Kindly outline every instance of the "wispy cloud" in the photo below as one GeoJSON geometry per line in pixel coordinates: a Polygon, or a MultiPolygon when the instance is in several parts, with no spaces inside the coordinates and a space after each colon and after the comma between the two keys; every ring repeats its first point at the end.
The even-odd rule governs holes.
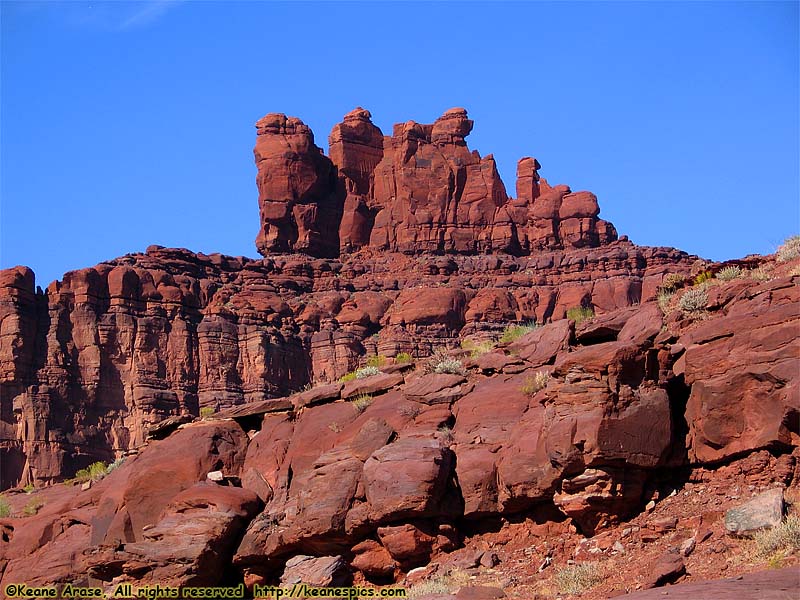
{"type": "Polygon", "coordinates": [[[138,10],[121,22],[119,29],[123,30],[141,26],[154,22],[160,18],[171,9],[179,4],[183,0],[152,0],[141,3],[138,10]]]}

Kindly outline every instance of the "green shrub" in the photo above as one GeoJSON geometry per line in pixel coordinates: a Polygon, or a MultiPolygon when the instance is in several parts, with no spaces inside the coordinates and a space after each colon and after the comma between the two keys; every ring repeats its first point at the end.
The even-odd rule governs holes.
{"type": "Polygon", "coordinates": [[[215,414],[215,409],[212,407],[204,407],[200,408],[200,417],[204,419],[210,417],[215,414]]]}
{"type": "Polygon", "coordinates": [[[39,511],[44,505],[44,503],[36,498],[31,498],[28,502],[23,509],[23,514],[27,516],[31,516],[36,515],[39,511]]]}
{"type": "Polygon", "coordinates": [[[706,291],[701,288],[693,288],[684,292],[681,296],[678,302],[678,307],[683,311],[689,313],[700,311],[706,308],[708,301],[708,296],[706,291]]]}
{"type": "Polygon", "coordinates": [[[665,291],[671,291],[673,292],[679,288],[683,285],[685,279],[682,275],[675,273],[670,273],[665,275],[659,288],[665,291]]]}
{"type": "Polygon", "coordinates": [[[741,268],[737,266],[729,266],[722,269],[716,273],[715,278],[724,281],[729,281],[734,280],[739,278],[744,274],[741,268]]]}
{"type": "Polygon", "coordinates": [[[706,270],[700,273],[694,278],[693,283],[695,285],[700,285],[705,283],[711,280],[713,276],[711,272],[706,270]]]}
{"type": "Polygon", "coordinates": [[[399,352],[395,357],[395,362],[399,364],[405,364],[410,363],[414,360],[411,354],[407,352],[399,352]]]}
{"type": "Polygon", "coordinates": [[[358,414],[362,413],[367,407],[371,405],[373,401],[373,397],[368,394],[360,394],[350,401],[358,414]]]}
{"type": "Polygon", "coordinates": [[[4,498],[0,498],[0,518],[5,518],[10,517],[12,513],[12,509],[10,503],[4,498]]]}
{"type": "Polygon", "coordinates": [[[351,371],[353,372],[348,373],[340,378],[339,381],[340,383],[344,383],[355,380],[357,375],[356,376],[356,371],[351,371]]]}
{"type": "Polygon", "coordinates": [[[788,238],[785,241],[777,250],[777,261],[784,262],[800,257],[800,235],[796,235],[788,238]]]}
{"type": "Polygon", "coordinates": [[[546,387],[550,379],[550,374],[545,371],[540,371],[532,375],[526,377],[520,389],[522,393],[528,396],[532,396],[546,387]]]}
{"type": "Polygon", "coordinates": [[[367,367],[373,367],[377,369],[385,365],[387,361],[386,357],[382,355],[376,355],[378,356],[373,356],[367,359],[366,363],[367,367]]]}
{"type": "Polygon", "coordinates": [[[594,317],[594,313],[593,308],[589,307],[577,306],[579,307],[574,307],[567,310],[566,315],[568,319],[575,321],[576,325],[581,323],[594,317]]]}
{"type": "Polygon", "coordinates": [[[442,373],[457,374],[461,375],[465,374],[465,369],[461,361],[454,358],[446,358],[436,363],[433,367],[433,371],[436,373],[442,373]]]}
{"type": "Polygon", "coordinates": [[[500,343],[510,343],[515,341],[539,327],[534,321],[522,324],[515,324],[507,326],[504,330],[500,338],[500,343]]]}
{"type": "Polygon", "coordinates": [[[23,490],[26,494],[30,494],[35,490],[35,486],[31,483],[30,483],[23,487],[23,490]]]}
{"type": "Polygon", "coordinates": [[[604,579],[604,575],[603,571],[597,563],[589,562],[571,565],[567,565],[555,573],[555,583],[561,593],[573,595],[580,595],[587,591],[599,583],[604,579]]]}
{"type": "Polygon", "coordinates": [[[763,266],[760,266],[756,268],[749,271],[749,276],[753,279],[761,282],[770,280],[771,276],[769,270],[763,266]]]}
{"type": "Polygon", "coordinates": [[[461,348],[470,353],[470,357],[474,359],[487,353],[494,349],[495,343],[490,340],[479,342],[469,339],[465,339],[461,341],[461,348]]]}

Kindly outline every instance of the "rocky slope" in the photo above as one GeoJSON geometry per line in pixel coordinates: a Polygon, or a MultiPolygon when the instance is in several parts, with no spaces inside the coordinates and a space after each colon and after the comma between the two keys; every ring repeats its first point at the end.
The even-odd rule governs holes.
{"type": "MultiPolygon", "coordinates": [[[[548,578],[515,562],[514,552],[553,535],[562,540],[535,560],[566,561],[585,536],[607,541],[634,519],[648,519],[645,507],[699,477],[760,456],[762,471],[753,488],[798,486],[797,448],[800,431],[800,284],[798,260],[752,257],[727,264],[734,276],[712,278],[722,268],[673,249],[637,247],[599,218],[595,196],[540,180],[536,159],[520,160],[516,198],[508,198],[491,159],[468,150],[464,139],[473,126],[462,109],[451,109],[431,126],[407,122],[385,138],[360,108],[332,130],[327,158],[301,120],[272,114],[257,122],[256,162],[261,222],[258,260],[154,247],[66,275],[42,292],[25,266],[0,272],[0,487],[35,485],[32,497],[17,490],[6,495],[15,517],[0,520],[0,577],[2,584],[83,582],[110,587],[120,582],[206,585],[307,580],[321,583],[413,581],[413,568],[465,558],[490,570],[508,568],[506,590],[513,594],[521,575],[548,578]],[[128,456],[120,468],[84,486],[54,485],[91,463],[128,456]],[[497,342],[510,323],[541,323],[520,339],[497,342]],[[339,378],[369,361],[381,372],[340,383],[339,378]],[[489,544],[508,546],[493,558],[489,544]],[[574,319],[579,307],[594,317],[574,319]]],[[[715,520],[701,511],[679,517],[715,520]]]]}

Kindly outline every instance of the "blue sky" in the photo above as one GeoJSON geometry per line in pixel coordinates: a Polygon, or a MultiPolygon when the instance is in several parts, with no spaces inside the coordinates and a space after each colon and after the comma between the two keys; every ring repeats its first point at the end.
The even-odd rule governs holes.
{"type": "Polygon", "coordinates": [[[267,112],[284,112],[308,122],[325,151],[330,128],[355,106],[367,107],[385,134],[400,121],[431,122],[450,106],[465,106],[476,124],[468,143],[483,154],[493,153],[508,190],[513,193],[516,160],[529,155],[539,158],[544,178],[597,193],[603,215],[638,244],[674,246],[716,260],[769,252],[800,228],[798,92],[798,2],[431,3],[93,2],[1,3],[0,266],[31,265],[42,287],[65,272],[157,244],[254,257],[258,215],[253,159],[254,121],[267,112]]]}

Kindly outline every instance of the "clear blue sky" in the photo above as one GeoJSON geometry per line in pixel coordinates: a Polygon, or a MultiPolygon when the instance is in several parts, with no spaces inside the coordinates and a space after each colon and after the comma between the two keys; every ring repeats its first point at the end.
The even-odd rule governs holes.
{"type": "Polygon", "coordinates": [[[258,215],[253,159],[254,121],[267,112],[285,112],[309,123],[326,152],[329,129],[357,104],[369,109],[385,134],[396,121],[430,122],[451,106],[465,106],[476,123],[468,142],[483,154],[494,153],[509,192],[513,192],[516,160],[529,154],[540,159],[544,178],[598,194],[603,215],[638,244],[674,246],[715,260],[769,252],[800,228],[798,93],[798,3],[454,3],[344,3],[84,2],[2,3],[0,266],[31,265],[43,286],[64,273],[155,244],[254,257],[258,215]]]}

